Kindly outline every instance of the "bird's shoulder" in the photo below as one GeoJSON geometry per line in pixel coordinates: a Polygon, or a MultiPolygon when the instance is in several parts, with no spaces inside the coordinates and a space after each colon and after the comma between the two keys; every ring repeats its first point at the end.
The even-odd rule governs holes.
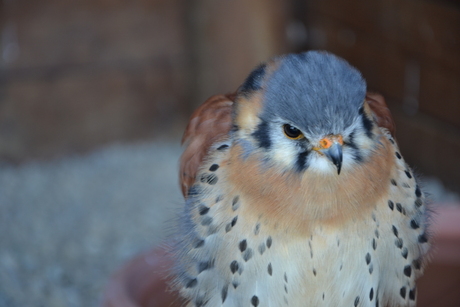
{"type": "Polygon", "coordinates": [[[217,142],[221,141],[227,137],[232,125],[232,112],[235,96],[235,94],[229,94],[225,95],[215,95],[206,100],[203,104],[194,111],[185,130],[182,140],[184,147],[184,151],[180,159],[180,184],[183,195],[186,196],[188,191],[195,181],[198,170],[202,164],[209,151],[210,147],[217,142]]]}
{"type": "Polygon", "coordinates": [[[373,113],[378,126],[387,129],[394,138],[395,136],[396,129],[395,124],[390,111],[384,98],[381,94],[374,92],[366,92],[366,101],[373,113]]]}

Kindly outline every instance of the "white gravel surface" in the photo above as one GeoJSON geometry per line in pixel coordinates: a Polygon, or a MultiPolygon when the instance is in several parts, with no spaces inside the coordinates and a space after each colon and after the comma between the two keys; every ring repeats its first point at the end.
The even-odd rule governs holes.
{"type": "MultiPolygon", "coordinates": [[[[0,165],[0,307],[31,306],[35,307],[74,306],[99,306],[102,291],[111,274],[132,256],[157,244],[168,234],[168,221],[182,202],[178,184],[178,159],[181,153],[178,140],[173,143],[156,142],[137,144],[113,145],[87,155],[68,157],[52,161],[27,163],[19,166],[0,165]]],[[[436,179],[426,179],[426,183],[436,202],[458,202],[458,195],[446,192],[436,179]]]]}
{"type": "Polygon", "coordinates": [[[88,155],[69,157],[53,161],[28,163],[17,167],[5,165],[0,166],[0,306],[10,307],[23,306],[51,307],[58,306],[98,306],[101,298],[101,292],[111,274],[130,257],[159,243],[167,233],[167,221],[182,202],[178,184],[177,174],[180,146],[163,143],[145,143],[130,145],[114,145],[88,155]]]}

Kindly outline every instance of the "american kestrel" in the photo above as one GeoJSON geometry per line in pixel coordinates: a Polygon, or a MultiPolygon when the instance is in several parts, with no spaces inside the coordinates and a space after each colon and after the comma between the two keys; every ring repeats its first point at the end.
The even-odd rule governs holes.
{"type": "Polygon", "coordinates": [[[186,147],[181,160],[180,172],[182,188],[186,201],[178,223],[177,243],[173,246],[175,286],[186,301],[186,306],[264,306],[416,306],[416,280],[422,274],[428,249],[427,218],[425,196],[411,170],[402,157],[395,139],[393,121],[382,96],[366,92],[366,83],[361,74],[344,60],[326,52],[311,51],[277,57],[258,67],[251,73],[235,94],[211,97],[193,114],[184,136],[186,147]]]}

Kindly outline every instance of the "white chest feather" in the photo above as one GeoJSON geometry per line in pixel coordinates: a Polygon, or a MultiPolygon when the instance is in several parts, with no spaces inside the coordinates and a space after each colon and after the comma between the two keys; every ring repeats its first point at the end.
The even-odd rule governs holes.
{"type": "Polygon", "coordinates": [[[219,166],[222,162],[223,154],[216,154],[213,159],[200,174],[200,183],[193,188],[187,202],[181,223],[181,238],[176,247],[177,259],[177,283],[182,295],[189,301],[188,306],[362,306],[415,306],[416,295],[415,281],[423,268],[422,257],[428,249],[426,242],[424,198],[409,170],[400,158],[394,171],[394,181],[386,198],[381,198],[374,204],[372,212],[365,218],[351,219],[341,224],[321,224],[313,226],[309,235],[299,235],[265,219],[263,212],[255,214],[251,210],[251,204],[241,196],[225,189],[226,181],[225,173],[219,166]]]}

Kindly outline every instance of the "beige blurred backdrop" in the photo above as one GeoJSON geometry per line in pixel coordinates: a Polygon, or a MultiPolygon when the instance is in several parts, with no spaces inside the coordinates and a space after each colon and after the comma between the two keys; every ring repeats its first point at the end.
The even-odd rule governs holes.
{"type": "MultiPolygon", "coordinates": [[[[458,202],[458,196],[446,190],[460,193],[460,11],[459,2],[452,0],[356,0],[350,1],[328,0],[79,0],[2,0],[0,7],[0,306],[97,306],[109,276],[133,256],[158,244],[170,234],[170,221],[183,202],[177,185],[177,160],[180,154],[180,138],[190,113],[210,95],[235,91],[250,71],[261,62],[279,54],[317,49],[327,50],[343,57],[362,72],[371,90],[382,93],[386,98],[397,124],[397,138],[404,156],[417,173],[435,177],[434,202],[458,202]]],[[[460,284],[460,265],[445,268],[446,272],[452,272],[453,283],[460,284]]],[[[431,306],[440,306],[436,296],[431,306]]]]}
{"type": "Polygon", "coordinates": [[[456,1],[399,1],[383,0],[372,2],[358,0],[345,2],[333,0],[206,1],[152,0],[124,1],[120,0],[64,1],[41,0],[37,1],[7,0],[0,3],[2,34],[2,58],[0,64],[0,157],[7,161],[19,162],[33,158],[48,158],[75,152],[83,152],[111,142],[170,137],[180,135],[190,112],[210,95],[234,91],[255,65],[277,54],[314,49],[325,49],[342,56],[363,72],[371,89],[385,94],[397,119],[398,138],[408,161],[419,167],[422,172],[440,177],[451,188],[460,190],[460,164],[456,160],[460,152],[460,10],[456,1]]]}

